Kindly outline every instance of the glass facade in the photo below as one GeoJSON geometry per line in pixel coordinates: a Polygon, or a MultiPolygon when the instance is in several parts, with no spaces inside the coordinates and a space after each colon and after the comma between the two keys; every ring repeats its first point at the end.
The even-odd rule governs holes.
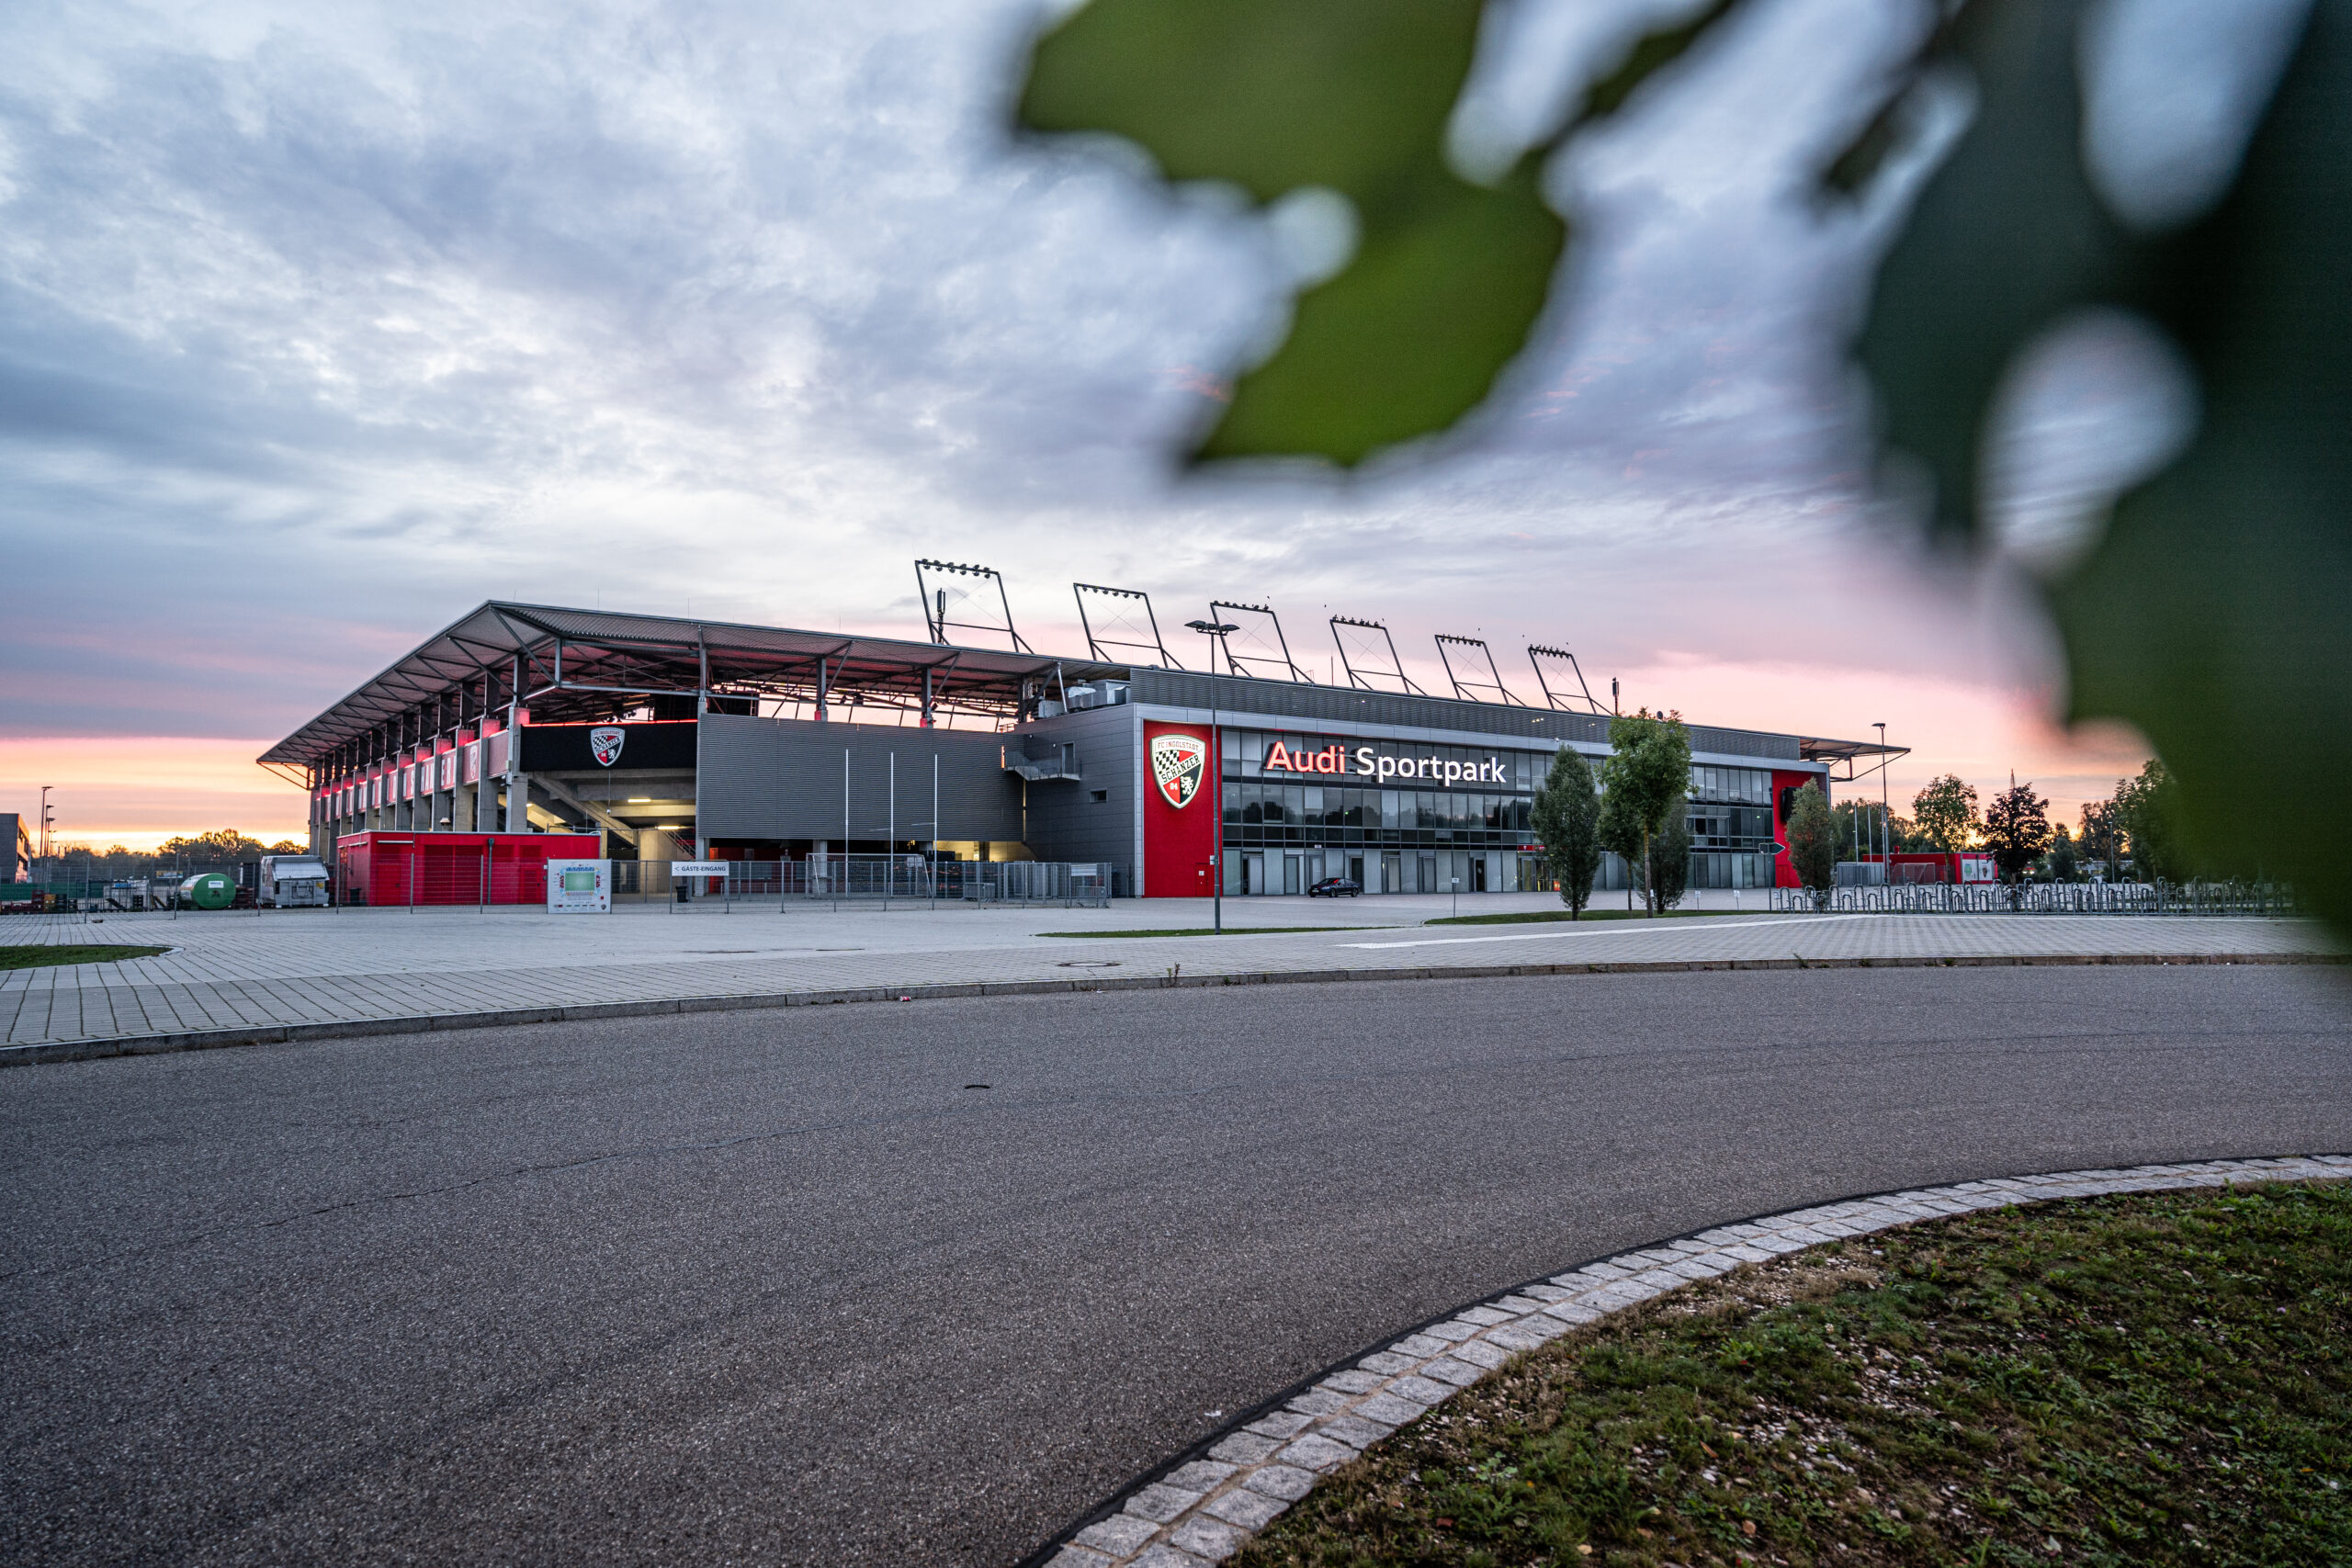
{"type": "Polygon", "coordinates": [[[1770,770],[1696,764],[1691,767],[1688,824],[1691,839],[1690,886],[1694,888],[1770,887],[1773,884],[1775,839],[1770,770]]]}
{"type": "Polygon", "coordinates": [[[1517,891],[1538,885],[1530,817],[1531,795],[1550,764],[1551,752],[1400,742],[1303,732],[1227,728],[1223,734],[1226,887],[1234,893],[1299,893],[1326,876],[1351,876],[1370,893],[1517,891]],[[1291,756],[1321,754],[1339,746],[1342,772],[1306,774],[1263,765],[1277,743],[1291,756]],[[1374,755],[1373,774],[1355,771],[1364,748],[1374,755]]]}
{"type": "MultiPolygon", "coordinates": [[[[1323,734],[1227,728],[1222,735],[1226,887],[1235,893],[1298,893],[1323,876],[1351,875],[1369,892],[1519,891],[1545,886],[1532,825],[1532,798],[1551,763],[1553,751],[1419,744],[1323,734]],[[1264,766],[1277,744],[1288,757],[1320,755],[1338,746],[1345,770],[1307,780],[1294,771],[1264,766]],[[1412,788],[1355,772],[1360,748],[1413,769],[1412,788]],[[1448,774],[1484,782],[1450,787],[1427,782],[1448,774]]],[[[1690,772],[1689,823],[1692,842],[1690,886],[1713,888],[1768,886],[1773,882],[1773,815],[1770,770],[1694,764],[1690,772]]],[[[1623,890],[1627,867],[1613,854],[1606,856],[1595,888],[1623,890]]]]}
{"type": "Polygon", "coordinates": [[[1495,749],[1408,745],[1298,733],[1227,728],[1224,733],[1226,844],[1414,847],[1437,845],[1517,848],[1532,844],[1529,811],[1532,791],[1549,764],[1550,752],[1510,752],[1495,749]],[[1368,743],[1385,751],[1408,751],[1413,758],[1455,763],[1464,774],[1499,759],[1506,786],[1385,788],[1351,773],[1334,774],[1328,783],[1292,782],[1294,774],[1263,769],[1263,761],[1277,742],[1292,752],[1315,752],[1336,743],[1351,750],[1368,743]]]}

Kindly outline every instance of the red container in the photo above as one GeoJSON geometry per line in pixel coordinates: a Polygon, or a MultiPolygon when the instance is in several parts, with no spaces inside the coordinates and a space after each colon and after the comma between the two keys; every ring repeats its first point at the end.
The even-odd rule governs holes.
{"type": "Polygon", "coordinates": [[[545,904],[547,863],[550,859],[598,859],[603,847],[597,835],[425,832],[379,830],[345,836],[337,842],[337,903],[379,907],[424,905],[545,904]]]}

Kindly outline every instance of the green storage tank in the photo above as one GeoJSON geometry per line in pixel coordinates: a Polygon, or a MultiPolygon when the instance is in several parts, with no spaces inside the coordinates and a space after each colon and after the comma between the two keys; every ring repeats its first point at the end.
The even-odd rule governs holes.
{"type": "Polygon", "coordinates": [[[236,878],[223,873],[209,872],[191,875],[183,882],[178,891],[178,900],[182,907],[191,907],[200,909],[224,909],[233,906],[238,889],[236,878]]]}

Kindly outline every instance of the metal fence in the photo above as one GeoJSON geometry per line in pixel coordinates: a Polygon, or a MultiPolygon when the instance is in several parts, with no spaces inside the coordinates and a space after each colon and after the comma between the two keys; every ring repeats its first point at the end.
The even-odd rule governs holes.
{"type": "Polygon", "coordinates": [[[1113,866],[1101,863],[931,861],[920,854],[831,854],[788,860],[728,862],[726,876],[673,876],[668,863],[616,862],[612,892],[616,902],[671,902],[675,905],[775,906],[789,908],[812,903],[899,905],[1042,905],[1098,908],[1107,905],[1113,884],[1113,866]]]}
{"type": "MultiPolygon", "coordinates": [[[[831,904],[1106,907],[1114,886],[1114,867],[1106,863],[930,861],[919,854],[828,854],[797,860],[728,862],[726,876],[673,876],[670,862],[611,861],[611,895],[616,906],[666,904],[678,908],[800,908],[818,902],[831,904]]],[[[177,880],[156,880],[153,897],[133,898],[120,883],[41,885],[41,897],[0,900],[0,915],[93,911],[100,913],[164,905],[177,880]]],[[[475,904],[469,881],[458,896],[420,899],[416,908],[475,904]]],[[[487,877],[487,869],[466,858],[450,873],[460,880],[487,877]]],[[[417,877],[402,882],[403,896],[388,907],[410,905],[417,877]]],[[[537,905],[492,905],[483,901],[481,908],[537,908],[537,905]]]]}
{"type": "Polygon", "coordinates": [[[1808,889],[1772,888],[1770,908],[1784,912],[1912,913],[2142,914],[2290,916],[2297,913],[2291,887],[2275,883],[2201,882],[2188,884],[1999,884],[1838,886],[1818,893],[1808,889]]]}
{"type": "Polygon", "coordinates": [[[859,854],[810,855],[798,863],[745,863],[747,869],[773,865],[781,882],[796,873],[799,895],[810,900],[991,904],[1039,904],[1101,908],[1109,902],[1113,867],[1102,863],[931,861],[920,855],[859,854]]]}

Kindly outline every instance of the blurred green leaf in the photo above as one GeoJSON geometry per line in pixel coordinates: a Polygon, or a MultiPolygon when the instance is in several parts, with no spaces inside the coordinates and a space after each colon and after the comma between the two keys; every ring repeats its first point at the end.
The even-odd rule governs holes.
{"type": "Polygon", "coordinates": [[[2224,874],[2284,875],[2306,905],[2352,931],[2352,839],[2340,827],[2352,764],[2352,3],[2321,0],[2225,201],[2166,246],[2129,299],[2167,328],[2201,383],[2205,417],[2183,459],[2122,501],[2101,544],[2052,597],[2073,671],[2075,717],[2122,716],[2144,730],[2179,784],[2180,827],[2193,859],[2224,874]]]}
{"type": "Polygon", "coordinates": [[[1928,185],[1879,272],[1871,314],[1856,349],[1879,397],[1884,441],[1924,464],[1933,486],[1934,519],[1943,528],[1966,535],[1976,526],[1976,490],[1983,427],[1994,393],[2018,349],[2072,306],[2106,296],[2127,264],[2133,242],[2098,202],[2081,168],[2076,35],[2085,0],[1973,0],[1938,45],[1971,68],[1980,96],[1973,121],[1928,185]]]}
{"type": "MultiPolygon", "coordinates": [[[[1459,0],[1093,0],[1040,39],[1017,112],[1029,130],[1114,132],[1141,144],[1170,180],[1226,179],[1267,203],[1307,186],[1331,188],[1354,203],[1359,248],[1344,270],[1302,294],[1290,336],[1268,361],[1237,378],[1233,400],[1194,454],[1202,459],[1313,454],[1352,466],[1377,450],[1449,427],[1486,398],[1537,319],[1567,238],[1567,225],[1541,201],[1538,172],[1557,140],[1533,152],[1491,188],[1461,180],[1445,164],[1446,127],[1471,64],[1482,6],[1459,0]]],[[[1637,39],[1587,96],[1577,124],[1615,112],[1645,80],[1687,51],[1737,0],[1712,0],[1691,17],[1637,39]]]]}
{"type": "Polygon", "coordinates": [[[1930,182],[1882,272],[1858,351],[1878,394],[1888,443],[1921,461],[1932,481],[1938,525],[1964,535],[1981,526],[1975,484],[1996,389],[2018,350],[2075,307],[2105,303],[2137,310],[2172,336],[2198,377],[2205,412],[2196,439],[2179,462],[2122,499],[2100,544],[2050,592],[2072,672],[2072,716],[2124,718],[2144,732],[2177,778],[2178,825],[2193,862],[2208,874],[2286,876],[2318,912],[2352,928],[2352,843],[2334,828],[2352,760],[2352,0],[2320,0],[2226,199],[2184,231],[2137,234],[2107,210],[2083,171],[2076,60],[2080,0],[1973,0],[1939,45],[1970,66],[1982,96],[1973,122],[1930,182]]]}
{"type": "Polygon", "coordinates": [[[1272,359],[1239,378],[1232,403],[1198,454],[1205,459],[1315,452],[1352,466],[1375,449],[1449,426],[1486,398],[1497,375],[1521,346],[1543,302],[1566,233],[1566,224],[1541,202],[1532,164],[1494,189],[1476,187],[1438,171],[1429,179],[1424,202],[1365,235],[1351,266],[1300,297],[1295,327],[1272,359]]]}
{"type": "Polygon", "coordinates": [[[1346,194],[1370,218],[1400,179],[1437,164],[1449,115],[1471,64],[1481,6],[1471,0],[1093,0],[1040,39],[1019,107],[1020,124],[1042,131],[1104,131],[1127,137],[1152,152],[1169,179],[1237,182],[1262,203],[1311,185],[1346,194]]]}

